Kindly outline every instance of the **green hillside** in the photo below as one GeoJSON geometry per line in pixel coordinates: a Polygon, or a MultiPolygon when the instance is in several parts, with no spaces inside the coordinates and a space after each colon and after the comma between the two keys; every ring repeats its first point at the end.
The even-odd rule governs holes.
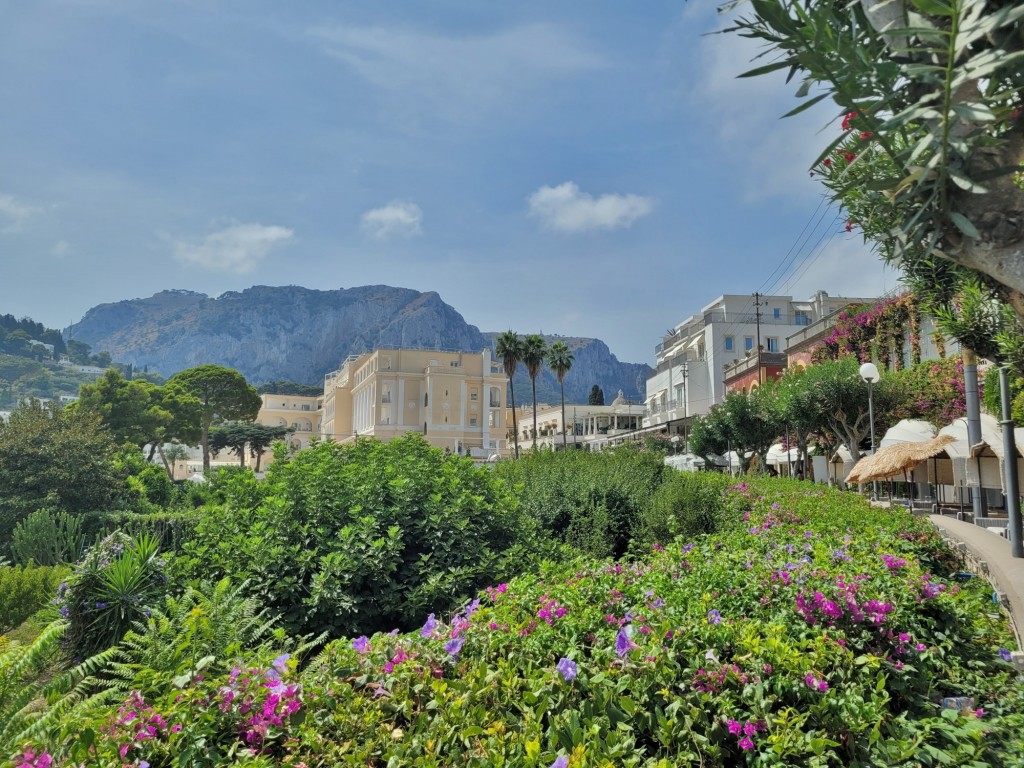
{"type": "Polygon", "coordinates": [[[97,378],[96,374],[78,372],[76,367],[59,365],[52,362],[42,362],[28,358],[4,353],[0,353],[0,408],[11,406],[20,399],[32,397],[39,398],[56,398],[62,395],[77,395],[81,384],[91,382],[97,378]]]}

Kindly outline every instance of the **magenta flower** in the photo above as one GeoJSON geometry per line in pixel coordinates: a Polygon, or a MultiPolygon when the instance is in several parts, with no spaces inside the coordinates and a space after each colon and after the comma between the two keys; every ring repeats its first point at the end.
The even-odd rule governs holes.
{"type": "Polygon", "coordinates": [[[578,670],[576,663],[567,658],[563,657],[559,661],[556,666],[556,670],[561,674],[566,681],[572,681],[577,676],[578,670]]]}
{"type": "Polygon", "coordinates": [[[631,639],[624,626],[619,632],[616,639],[615,648],[616,653],[622,658],[625,658],[629,651],[638,647],[631,639]]]}
{"type": "Polygon", "coordinates": [[[742,725],[736,720],[731,718],[727,720],[727,726],[729,733],[735,736],[739,736],[742,731],[742,725]]]}
{"type": "Polygon", "coordinates": [[[745,736],[738,741],[738,745],[744,750],[751,750],[755,748],[753,742],[749,736],[745,736]]]}

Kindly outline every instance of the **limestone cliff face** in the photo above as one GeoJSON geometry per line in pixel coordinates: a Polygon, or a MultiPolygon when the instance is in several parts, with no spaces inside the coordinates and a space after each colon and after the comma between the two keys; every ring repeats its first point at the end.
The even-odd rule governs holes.
{"type": "MultiPolygon", "coordinates": [[[[493,343],[496,333],[483,334],[435,293],[385,286],[370,286],[324,291],[293,286],[279,287],[257,286],[238,292],[230,292],[216,298],[188,291],[164,291],[151,297],[95,306],[63,334],[91,345],[94,352],[109,350],[114,360],[147,368],[168,377],[181,370],[210,362],[238,369],[254,384],[283,379],[316,385],[348,356],[385,346],[425,347],[478,352],[493,343]]],[[[549,342],[560,338],[570,345],[577,359],[565,382],[567,402],[585,402],[593,383],[602,387],[609,403],[621,387],[627,397],[640,398],[649,366],[619,362],[603,342],[593,339],[547,337],[549,342]]],[[[558,386],[553,374],[546,370],[538,383],[538,400],[558,402],[558,386]]],[[[529,402],[529,381],[523,370],[516,378],[517,402],[529,402]]]]}

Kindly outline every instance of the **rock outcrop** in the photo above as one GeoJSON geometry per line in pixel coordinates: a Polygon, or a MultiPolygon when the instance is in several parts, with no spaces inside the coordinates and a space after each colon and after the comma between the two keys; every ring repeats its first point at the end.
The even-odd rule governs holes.
{"type": "MultiPolygon", "coordinates": [[[[323,291],[294,286],[277,287],[259,286],[213,298],[204,294],[177,290],[162,291],[151,297],[100,305],[89,310],[80,321],[63,331],[66,339],[73,338],[90,344],[95,352],[107,350],[113,359],[169,377],[178,371],[205,363],[215,363],[238,369],[254,384],[281,379],[316,385],[348,356],[381,347],[435,348],[476,352],[494,343],[497,333],[483,334],[435,293],[378,285],[323,291]]],[[[620,363],[601,340],[548,336],[549,342],[560,338],[571,347],[577,360],[565,380],[567,402],[585,402],[593,383],[602,387],[609,403],[620,388],[628,398],[640,399],[649,367],[643,364],[620,363]]],[[[558,384],[553,374],[546,370],[538,380],[538,401],[558,402],[558,384]]],[[[529,402],[529,381],[523,370],[516,377],[517,402],[529,402]]]]}

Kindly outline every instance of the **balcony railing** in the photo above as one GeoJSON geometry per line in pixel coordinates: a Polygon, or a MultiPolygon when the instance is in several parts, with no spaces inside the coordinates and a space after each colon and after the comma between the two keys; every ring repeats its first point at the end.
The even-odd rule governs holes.
{"type": "Polygon", "coordinates": [[[827,332],[835,325],[838,315],[842,312],[848,309],[853,305],[848,305],[808,325],[802,330],[787,337],[787,349],[797,347],[827,332]]]}
{"type": "MultiPolygon", "coordinates": [[[[752,352],[750,356],[738,362],[734,365],[726,365],[723,369],[723,379],[727,381],[740,376],[752,370],[756,370],[758,366],[758,355],[752,352]]],[[[777,352],[762,352],[760,356],[760,364],[762,367],[773,366],[785,366],[787,362],[787,358],[786,354],[777,352]]]]}

